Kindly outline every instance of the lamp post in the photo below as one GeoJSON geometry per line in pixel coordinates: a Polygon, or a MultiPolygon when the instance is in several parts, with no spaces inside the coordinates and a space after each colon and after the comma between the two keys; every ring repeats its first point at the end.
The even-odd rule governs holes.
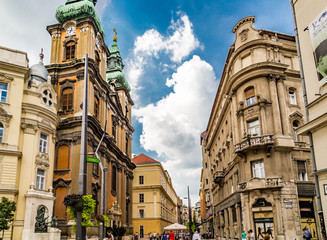
{"type": "Polygon", "coordinates": [[[193,233],[191,228],[193,224],[192,219],[191,205],[191,201],[189,193],[189,186],[187,187],[188,193],[188,197],[183,199],[188,199],[188,204],[189,220],[189,240],[192,240],[193,234],[193,233]]]}

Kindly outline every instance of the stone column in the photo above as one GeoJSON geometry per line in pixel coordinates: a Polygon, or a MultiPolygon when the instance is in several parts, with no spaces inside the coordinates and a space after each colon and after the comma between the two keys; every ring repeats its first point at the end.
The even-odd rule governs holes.
{"type": "Polygon", "coordinates": [[[273,209],[274,223],[274,227],[277,237],[277,239],[282,238],[280,239],[284,239],[284,226],[283,228],[284,223],[282,217],[281,210],[282,212],[281,206],[281,202],[280,191],[273,191],[273,195],[274,201],[275,209],[273,209]]]}
{"type": "Polygon", "coordinates": [[[262,135],[266,135],[268,134],[267,131],[266,113],[265,108],[265,103],[260,103],[260,111],[261,127],[261,133],[262,135]]]}
{"type": "Polygon", "coordinates": [[[244,113],[245,112],[241,111],[239,113],[239,121],[241,133],[242,138],[245,130],[244,116],[244,113]]]}
{"type": "Polygon", "coordinates": [[[224,209],[224,215],[226,234],[225,236],[227,240],[229,237],[229,227],[230,223],[229,225],[228,213],[227,209],[224,209]]]}
{"type": "Polygon", "coordinates": [[[234,225],[233,216],[233,212],[232,207],[228,207],[229,217],[230,234],[230,239],[234,239],[234,234],[235,236],[234,229],[234,225]]]}
{"type": "Polygon", "coordinates": [[[282,124],[283,134],[289,136],[290,134],[289,124],[288,117],[288,109],[286,106],[285,90],[283,81],[285,78],[284,76],[280,76],[277,80],[277,86],[279,101],[281,116],[284,116],[280,119],[282,119],[282,124]]]}
{"type": "Polygon", "coordinates": [[[220,226],[219,233],[219,237],[222,237],[223,235],[223,228],[224,220],[222,215],[222,211],[219,211],[219,218],[220,226]]]}
{"type": "Polygon", "coordinates": [[[282,134],[281,117],[279,107],[279,103],[277,94],[276,81],[276,75],[274,74],[270,74],[268,78],[269,83],[270,95],[272,103],[273,118],[274,126],[274,132],[277,136],[278,135],[282,134]]]}
{"type": "Polygon", "coordinates": [[[241,218],[240,205],[238,204],[235,205],[236,210],[237,222],[237,234],[235,234],[235,237],[241,239],[241,235],[242,227],[241,218]]]}
{"type": "Polygon", "coordinates": [[[242,209],[243,221],[244,229],[247,230],[251,229],[251,218],[250,213],[251,209],[249,203],[248,194],[246,193],[241,193],[241,199],[242,209]]]}
{"type": "MultiPolygon", "coordinates": [[[[236,95],[234,92],[232,95],[231,116],[232,124],[232,125],[234,144],[234,145],[239,142],[240,142],[240,135],[238,123],[238,119],[236,113],[237,115],[237,102],[236,95]]],[[[240,133],[243,134],[243,133],[244,132],[240,133]]]]}

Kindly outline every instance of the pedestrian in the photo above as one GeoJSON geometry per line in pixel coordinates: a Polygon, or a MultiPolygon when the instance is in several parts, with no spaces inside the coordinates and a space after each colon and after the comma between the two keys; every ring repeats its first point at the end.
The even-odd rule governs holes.
{"type": "Polygon", "coordinates": [[[138,232],[136,232],[135,237],[135,238],[133,239],[138,240],[138,232]]]}
{"type": "Polygon", "coordinates": [[[194,231],[196,232],[193,234],[193,236],[192,240],[201,240],[201,238],[199,234],[198,235],[198,231],[194,231]]]}
{"type": "Polygon", "coordinates": [[[248,232],[248,234],[249,240],[255,240],[255,237],[252,229],[251,228],[248,232]]]}
{"type": "Polygon", "coordinates": [[[171,231],[170,230],[169,236],[169,240],[175,240],[175,237],[173,232],[171,231]]]}
{"type": "Polygon", "coordinates": [[[241,234],[242,238],[242,240],[245,239],[246,240],[247,237],[245,231],[243,230],[241,234]]]}
{"type": "Polygon", "coordinates": [[[152,240],[153,236],[151,232],[149,233],[150,239],[151,240],[152,240]]]}
{"type": "Polygon", "coordinates": [[[157,235],[155,231],[153,234],[153,240],[157,240],[157,235]]]}
{"type": "Polygon", "coordinates": [[[111,235],[110,231],[107,231],[107,234],[105,238],[103,239],[106,240],[111,240],[111,236],[110,233],[111,235]]]}
{"type": "Polygon", "coordinates": [[[167,240],[167,236],[165,232],[165,230],[162,235],[161,240],[167,240]]]}
{"type": "Polygon", "coordinates": [[[310,230],[306,227],[304,229],[303,237],[307,240],[313,239],[312,238],[312,234],[310,230]]]}

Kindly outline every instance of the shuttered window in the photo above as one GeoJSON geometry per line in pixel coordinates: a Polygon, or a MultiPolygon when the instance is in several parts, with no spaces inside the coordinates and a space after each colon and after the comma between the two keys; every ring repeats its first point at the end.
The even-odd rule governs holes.
{"type": "Polygon", "coordinates": [[[68,111],[73,109],[73,92],[72,88],[67,88],[63,90],[62,97],[62,110],[64,111],[68,111]]]}
{"type": "Polygon", "coordinates": [[[255,97],[254,88],[252,87],[250,88],[248,88],[245,92],[246,104],[247,106],[252,104],[255,103],[255,97]]]}

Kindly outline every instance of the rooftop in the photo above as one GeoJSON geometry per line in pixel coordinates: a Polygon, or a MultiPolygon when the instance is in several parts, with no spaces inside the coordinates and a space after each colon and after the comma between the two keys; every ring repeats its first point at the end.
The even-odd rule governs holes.
{"type": "Polygon", "coordinates": [[[135,164],[147,164],[154,163],[158,163],[160,162],[144,154],[141,154],[137,156],[132,159],[132,162],[135,164]]]}

